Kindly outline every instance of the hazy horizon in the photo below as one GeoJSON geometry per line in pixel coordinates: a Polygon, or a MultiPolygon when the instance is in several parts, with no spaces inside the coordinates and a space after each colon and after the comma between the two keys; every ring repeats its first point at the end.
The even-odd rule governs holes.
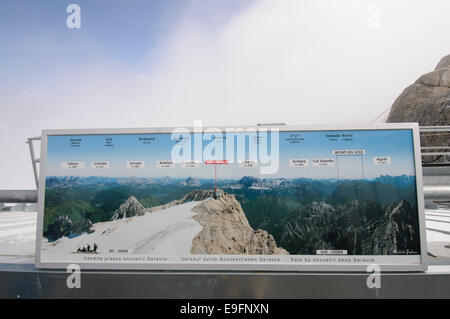
{"type": "MultiPolygon", "coordinates": [[[[177,177],[163,176],[148,177],[126,176],[113,176],[109,177],[101,176],[80,176],[67,175],[63,176],[46,176],[46,179],[59,178],[72,178],[87,179],[91,178],[106,179],[141,179],[145,180],[150,179],[163,179],[167,178],[175,180],[185,180],[188,178],[192,178],[200,180],[214,181],[214,177],[210,178],[205,178],[190,176],[181,176],[177,177]]],[[[257,178],[261,180],[280,179],[290,180],[299,179],[312,180],[321,181],[338,180],[334,178],[316,179],[303,177],[263,177],[257,176],[245,175],[239,177],[217,178],[218,182],[220,180],[226,181],[229,180],[233,180],[233,181],[242,179],[244,177],[248,177],[257,178]]],[[[359,179],[358,178],[352,179],[338,179],[341,180],[363,180],[370,181],[376,179],[380,177],[391,177],[395,178],[402,177],[411,177],[415,178],[415,175],[380,175],[376,177],[368,179],[369,178],[359,179]]]]}

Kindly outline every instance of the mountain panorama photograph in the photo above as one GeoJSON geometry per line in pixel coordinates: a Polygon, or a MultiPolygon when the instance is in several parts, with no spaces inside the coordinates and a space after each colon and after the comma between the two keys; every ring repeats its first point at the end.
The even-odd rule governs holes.
{"type": "Polygon", "coordinates": [[[173,144],[165,134],[152,134],[152,139],[144,139],[139,136],[84,136],[76,139],[66,136],[49,136],[48,146],[42,250],[43,256],[75,254],[86,255],[121,253],[137,255],[168,256],[203,255],[315,255],[324,249],[346,255],[420,255],[418,210],[411,134],[410,130],[386,131],[349,131],[327,141],[319,148],[316,140],[332,136],[324,132],[312,132],[280,133],[280,167],[275,175],[260,175],[258,167],[243,167],[237,164],[223,165],[206,165],[202,163],[192,168],[156,167],[157,160],[165,159],[173,144]],[[93,146],[106,139],[122,152],[102,151],[93,155],[93,146]],[[363,155],[331,157],[332,151],[355,148],[364,150],[363,155]],[[147,154],[140,168],[125,168],[125,158],[144,158],[143,154],[147,154]],[[77,158],[77,169],[68,170],[63,159],[77,158]],[[313,164],[314,160],[292,160],[306,158],[325,158],[323,166],[313,164]],[[103,173],[113,171],[122,176],[100,176],[99,170],[103,173]],[[103,162],[91,162],[95,158],[109,159],[103,162]],[[102,164],[101,169],[92,167],[93,163],[102,164]],[[152,144],[142,144],[143,140],[151,140],[152,144]],[[77,147],[73,147],[73,140],[77,140],[77,147]],[[383,155],[381,163],[375,161],[383,155]],[[127,169],[131,173],[123,177],[127,169]]]}

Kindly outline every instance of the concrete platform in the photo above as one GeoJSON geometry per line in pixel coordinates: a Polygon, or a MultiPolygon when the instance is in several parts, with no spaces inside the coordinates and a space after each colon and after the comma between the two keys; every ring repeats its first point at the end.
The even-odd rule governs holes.
{"type": "MultiPolygon", "coordinates": [[[[132,271],[81,271],[81,289],[69,289],[66,284],[69,274],[62,270],[39,270],[34,268],[34,246],[35,232],[30,230],[36,222],[36,213],[10,212],[0,214],[0,298],[450,298],[450,266],[430,266],[426,273],[390,273],[381,275],[381,289],[369,289],[366,284],[368,273],[259,273],[167,272],[132,271]]],[[[450,242],[450,234],[445,234],[450,228],[450,223],[447,223],[447,211],[430,211],[426,213],[427,223],[433,230],[426,229],[430,237],[439,236],[445,240],[429,244],[434,253],[446,255],[448,250],[440,248],[443,243],[450,242]]],[[[433,258],[438,261],[443,258],[433,258]]]]}

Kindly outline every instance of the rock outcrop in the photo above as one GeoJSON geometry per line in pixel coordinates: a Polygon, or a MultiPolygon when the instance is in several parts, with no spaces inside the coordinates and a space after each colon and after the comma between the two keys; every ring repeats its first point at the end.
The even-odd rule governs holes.
{"type": "MultiPolygon", "coordinates": [[[[422,126],[450,125],[450,54],[441,60],[435,70],[422,76],[412,85],[405,89],[401,95],[397,98],[392,107],[387,122],[391,123],[400,122],[417,122],[422,126]]],[[[422,136],[421,140],[422,146],[437,145],[450,145],[450,135],[434,135],[432,136],[422,136]]]]}
{"type": "Polygon", "coordinates": [[[112,220],[116,220],[118,219],[130,217],[143,215],[145,213],[145,209],[134,196],[132,196],[116,210],[111,219],[112,220]]]}
{"type": "Polygon", "coordinates": [[[385,215],[370,226],[374,227],[373,234],[362,243],[363,249],[370,251],[376,255],[383,255],[420,253],[420,248],[419,231],[417,215],[412,213],[413,209],[407,201],[402,201],[399,203],[389,205],[386,209],[385,215]]]}
{"type": "Polygon", "coordinates": [[[93,225],[92,221],[86,218],[79,219],[73,222],[72,219],[66,215],[62,215],[57,218],[54,222],[48,225],[47,229],[44,233],[44,235],[49,241],[53,241],[57,240],[62,237],[77,236],[85,232],[90,233],[93,225]]]}
{"type": "Polygon", "coordinates": [[[436,70],[442,69],[450,66],[450,54],[441,59],[437,66],[436,65],[436,70]]]}
{"type": "Polygon", "coordinates": [[[321,202],[314,202],[302,208],[298,213],[287,220],[279,243],[293,254],[315,254],[316,250],[331,249],[338,249],[347,250],[348,255],[392,255],[397,254],[420,253],[419,230],[417,216],[417,208],[412,206],[405,200],[390,204],[383,207],[371,201],[362,203],[357,200],[353,200],[343,204],[334,206],[321,202]]]}
{"type": "Polygon", "coordinates": [[[90,229],[93,225],[92,221],[88,219],[84,218],[73,223],[72,227],[71,228],[71,233],[74,234],[81,234],[84,232],[90,232],[90,229]]]}
{"type": "Polygon", "coordinates": [[[47,230],[44,234],[44,235],[49,241],[53,241],[58,239],[64,236],[68,236],[71,234],[72,226],[73,224],[71,219],[66,215],[62,215],[57,218],[53,223],[48,226],[47,230]]]}
{"type": "Polygon", "coordinates": [[[200,201],[214,196],[214,192],[213,190],[209,190],[201,189],[203,190],[199,190],[193,191],[185,195],[180,201],[183,203],[191,201],[200,201]]]}
{"type": "Polygon", "coordinates": [[[203,229],[193,240],[191,254],[233,254],[240,255],[244,254],[249,255],[285,255],[289,253],[282,248],[278,247],[272,235],[261,229],[255,230],[250,226],[240,204],[233,195],[224,193],[220,198],[216,199],[212,198],[201,203],[192,209],[197,215],[193,218],[199,222],[203,229]]]}

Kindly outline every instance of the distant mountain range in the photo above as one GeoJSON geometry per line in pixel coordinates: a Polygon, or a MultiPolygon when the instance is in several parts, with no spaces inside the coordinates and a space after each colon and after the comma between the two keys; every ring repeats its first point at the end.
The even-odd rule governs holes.
{"type": "Polygon", "coordinates": [[[107,185],[111,184],[124,185],[140,185],[153,184],[156,182],[151,178],[122,177],[118,178],[110,177],[98,177],[94,176],[88,177],[79,177],[69,176],[67,177],[47,177],[46,182],[46,188],[50,189],[55,188],[63,188],[80,186],[87,185],[107,185]]]}
{"type": "Polygon", "coordinates": [[[46,189],[61,188],[74,187],[86,185],[111,185],[138,186],[152,185],[153,184],[163,185],[180,184],[186,186],[201,186],[201,182],[197,178],[189,177],[187,179],[166,177],[158,178],[148,178],[126,177],[98,177],[94,176],[88,177],[76,177],[72,176],[64,177],[57,177],[53,176],[46,179],[46,189]]]}
{"type": "MultiPolygon", "coordinates": [[[[262,178],[251,176],[244,176],[238,180],[222,179],[218,179],[218,182],[229,188],[243,188],[266,189],[296,185],[314,182],[328,183],[361,182],[366,183],[375,182],[390,185],[394,187],[407,187],[415,183],[415,177],[404,175],[398,176],[382,175],[374,179],[353,180],[319,179],[301,178],[287,179],[289,178],[262,178]]],[[[46,188],[50,189],[55,188],[60,188],[73,187],[87,185],[107,185],[111,184],[131,186],[139,186],[156,184],[161,185],[167,185],[176,184],[186,186],[201,186],[205,184],[209,184],[214,180],[210,179],[201,179],[192,177],[184,178],[174,178],[170,177],[154,178],[120,177],[99,177],[95,176],[85,177],[78,177],[74,176],[60,177],[53,176],[46,179],[46,188]]]]}
{"type": "Polygon", "coordinates": [[[416,202],[416,189],[412,186],[415,184],[405,184],[405,186],[394,186],[390,184],[381,182],[345,182],[337,186],[337,187],[325,200],[326,202],[334,204],[343,204],[354,199],[364,202],[368,201],[375,202],[382,206],[401,200],[407,200],[411,203],[416,202]]]}
{"type": "Polygon", "coordinates": [[[416,179],[415,176],[411,176],[403,175],[399,176],[381,175],[381,176],[374,179],[371,181],[386,184],[396,187],[407,187],[415,183],[416,179]]]}
{"type": "Polygon", "coordinates": [[[181,184],[185,186],[194,187],[201,186],[201,182],[196,178],[190,177],[189,176],[186,180],[181,182],[181,184]]]}
{"type": "Polygon", "coordinates": [[[382,175],[374,179],[345,180],[345,179],[340,180],[334,179],[321,179],[299,178],[290,179],[286,178],[266,178],[262,179],[257,177],[249,176],[245,176],[240,179],[234,186],[251,187],[266,187],[264,188],[282,187],[302,184],[314,182],[328,183],[339,183],[356,182],[369,183],[373,182],[385,184],[390,185],[396,187],[407,187],[415,183],[415,176],[410,176],[404,175],[398,176],[382,175]]]}

